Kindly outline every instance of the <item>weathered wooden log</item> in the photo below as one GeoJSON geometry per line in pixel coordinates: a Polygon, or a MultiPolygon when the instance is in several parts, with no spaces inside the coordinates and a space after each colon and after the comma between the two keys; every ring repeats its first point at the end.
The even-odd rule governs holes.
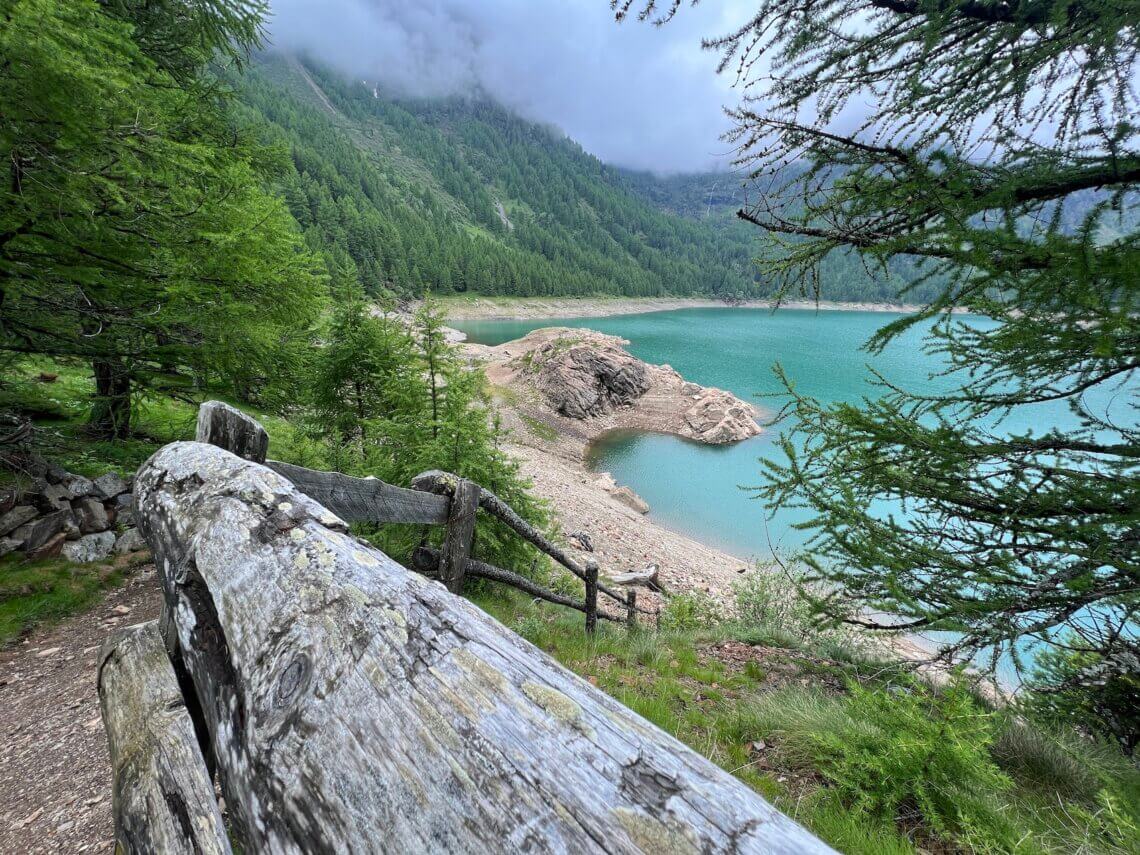
{"type": "Polygon", "coordinates": [[[643,585],[653,590],[661,591],[659,580],[659,567],[654,563],[642,570],[632,571],[613,575],[609,578],[616,584],[629,586],[636,585],[643,585]]]}
{"type": "Polygon", "coordinates": [[[121,630],[108,639],[99,656],[98,689],[112,766],[116,850],[125,853],[185,853],[189,855],[213,855],[231,850],[207,767],[199,750],[197,737],[155,621],[121,630]]]}
{"type": "Polygon", "coordinates": [[[209,727],[228,808],[248,831],[247,850],[255,852],[439,852],[538,851],[815,853],[831,850],[736,779],[577,677],[463,599],[337,530],[341,521],[270,470],[206,445],[178,442],[159,451],[139,471],[136,490],[141,525],[155,550],[159,574],[177,624],[179,642],[209,727]]]}
{"type": "Polygon", "coordinates": [[[240,457],[264,464],[268,448],[268,434],[260,423],[245,413],[223,402],[209,400],[201,405],[198,412],[195,441],[208,443],[225,449],[240,457]]]}
{"type": "Polygon", "coordinates": [[[289,480],[302,492],[308,495],[348,522],[428,524],[447,524],[450,504],[448,497],[395,486],[373,478],[356,478],[339,473],[318,471],[277,461],[268,461],[266,465],[289,480]]]}
{"type": "MultiPolygon", "coordinates": [[[[465,575],[497,582],[511,586],[538,599],[577,610],[584,613],[586,609],[585,603],[551,591],[519,574],[475,559],[468,559],[465,565],[465,575]]],[[[440,558],[440,551],[429,547],[417,547],[412,554],[412,566],[417,572],[437,576],[440,558]]],[[[598,611],[598,617],[615,622],[621,620],[603,611],[598,611]]]]}
{"type": "Polygon", "coordinates": [[[451,593],[460,593],[462,589],[465,564],[470,556],[473,543],[480,490],[479,485],[464,479],[459,479],[451,500],[445,537],[442,548],[439,569],[440,579],[451,593]]]}

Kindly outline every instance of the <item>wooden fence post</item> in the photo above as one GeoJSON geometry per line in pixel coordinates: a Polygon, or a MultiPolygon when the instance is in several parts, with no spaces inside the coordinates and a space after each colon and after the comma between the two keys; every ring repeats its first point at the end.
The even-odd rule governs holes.
{"type": "Polygon", "coordinates": [[[638,625],[636,604],[637,602],[637,593],[632,590],[627,593],[627,624],[630,629],[636,629],[638,625]]]}
{"type": "Polygon", "coordinates": [[[592,635],[596,632],[597,614],[598,580],[599,568],[597,562],[591,559],[586,562],[585,569],[586,574],[585,587],[586,620],[585,627],[587,634],[592,635]]]}
{"type": "Polygon", "coordinates": [[[473,543],[476,514],[478,508],[480,489],[479,485],[465,479],[460,479],[456,485],[451,501],[445,538],[439,567],[440,579],[452,593],[461,593],[466,562],[470,556],[473,543]]]}
{"type": "Polygon", "coordinates": [[[268,448],[268,434],[258,421],[230,405],[217,401],[207,401],[199,407],[195,440],[222,448],[240,457],[259,463],[265,463],[268,448]]]}

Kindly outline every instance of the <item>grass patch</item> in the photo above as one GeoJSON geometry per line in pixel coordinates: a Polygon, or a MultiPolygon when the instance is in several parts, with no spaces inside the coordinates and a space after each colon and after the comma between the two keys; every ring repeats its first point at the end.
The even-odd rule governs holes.
{"type": "Polygon", "coordinates": [[[556,441],[559,435],[556,429],[537,419],[526,414],[520,413],[520,417],[530,432],[540,439],[550,442],[556,441]]]}
{"type": "MultiPolygon", "coordinates": [[[[93,439],[85,428],[95,388],[89,367],[82,363],[57,361],[39,357],[20,359],[5,365],[5,376],[0,388],[0,411],[14,412],[31,418],[35,424],[34,447],[37,452],[68,470],[89,477],[96,477],[110,471],[130,475],[160,447],[170,442],[194,438],[199,400],[227,398],[204,389],[199,399],[185,400],[157,395],[136,397],[132,414],[132,438],[112,442],[93,439]]],[[[288,420],[278,415],[259,411],[245,402],[228,401],[259,419],[269,432],[271,457],[309,467],[322,463],[319,447],[309,440],[288,420]]]]}
{"type": "Polygon", "coordinates": [[[6,646],[21,637],[37,625],[53,623],[95,604],[104,590],[121,584],[130,567],[125,557],[114,563],[76,565],[62,559],[51,559],[35,562],[22,561],[15,553],[0,559],[0,647],[6,646]]]}
{"type": "Polygon", "coordinates": [[[766,614],[763,647],[753,649],[762,659],[734,663],[717,657],[718,646],[748,634],[740,623],[717,623],[699,597],[675,597],[666,609],[660,633],[602,624],[593,640],[584,635],[580,616],[495,590],[484,591],[472,599],[495,617],[630,708],[729,771],[842,852],[875,854],[916,852],[1119,853],[1140,851],[1140,772],[1112,750],[1074,738],[1063,740],[980,704],[967,687],[935,689],[861,651],[837,658],[842,645],[826,633],[816,640],[766,614]],[[788,636],[788,646],[771,644],[777,628],[788,636]]]}

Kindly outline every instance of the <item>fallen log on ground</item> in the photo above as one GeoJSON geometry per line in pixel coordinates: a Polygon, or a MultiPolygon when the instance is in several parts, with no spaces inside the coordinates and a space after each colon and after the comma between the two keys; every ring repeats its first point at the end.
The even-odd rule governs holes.
{"type": "Polygon", "coordinates": [[[192,855],[221,855],[232,852],[214,793],[213,783],[200,750],[195,730],[155,621],[121,630],[110,637],[100,651],[97,682],[112,767],[116,852],[132,853],[153,852],[192,855]]]}
{"type": "Polygon", "coordinates": [[[450,852],[535,851],[817,853],[831,850],[733,777],[565,669],[471,604],[345,534],[341,521],[274,472],[209,445],[176,442],[154,455],[137,475],[139,522],[152,547],[180,648],[205,720],[226,802],[253,852],[450,852]]]}
{"type": "Polygon", "coordinates": [[[629,586],[636,585],[642,585],[658,592],[662,591],[659,581],[659,565],[652,564],[642,570],[632,571],[611,575],[611,580],[616,584],[629,586]]]}

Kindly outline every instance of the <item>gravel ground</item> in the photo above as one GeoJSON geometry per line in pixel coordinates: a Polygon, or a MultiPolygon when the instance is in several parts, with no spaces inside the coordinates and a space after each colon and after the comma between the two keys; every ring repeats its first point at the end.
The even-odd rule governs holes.
{"type": "Polygon", "coordinates": [[[106,636],[117,627],[147,621],[158,616],[160,597],[152,565],[141,567],[124,586],[111,590],[96,608],[72,617],[53,627],[36,631],[17,646],[0,653],[0,853],[50,853],[111,852],[113,844],[110,796],[110,768],[105,734],[100,715],[96,687],[96,655],[106,636]]]}

